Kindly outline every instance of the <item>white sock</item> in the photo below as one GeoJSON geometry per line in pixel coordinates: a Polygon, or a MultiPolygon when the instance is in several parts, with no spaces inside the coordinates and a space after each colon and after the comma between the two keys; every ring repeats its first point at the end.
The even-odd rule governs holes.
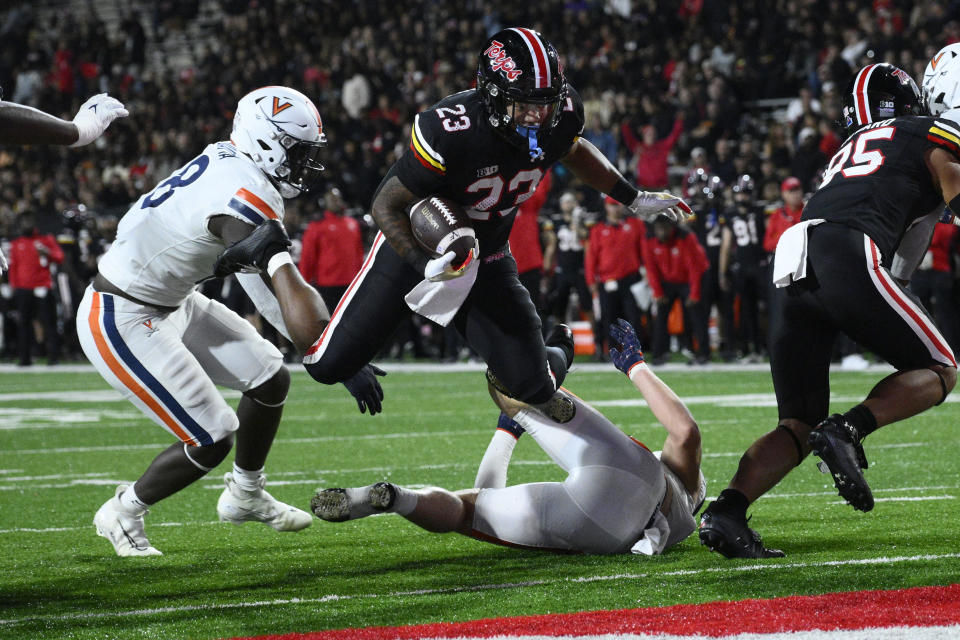
{"type": "Polygon", "coordinates": [[[506,486],[507,469],[518,438],[499,428],[494,433],[479,466],[474,486],[476,488],[502,488],[506,486]]]}
{"type": "Polygon", "coordinates": [[[259,480],[263,474],[263,468],[253,471],[242,469],[234,462],[233,465],[233,479],[239,489],[250,492],[256,491],[260,489],[259,480]]]}
{"type": "Polygon", "coordinates": [[[389,510],[403,516],[408,515],[416,508],[420,495],[417,491],[405,488],[397,485],[393,485],[396,491],[395,499],[392,506],[389,510]]]}
{"type": "Polygon", "coordinates": [[[350,519],[366,517],[378,513],[393,512],[403,516],[408,515],[416,508],[419,497],[417,492],[394,484],[395,498],[391,507],[384,511],[375,509],[370,505],[368,496],[372,485],[345,489],[350,505],[350,519]]]}
{"type": "Polygon", "coordinates": [[[118,497],[122,510],[130,515],[135,516],[141,515],[145,513],[150,505],[142,501],[137,495],[132,484],[118,497]]]}

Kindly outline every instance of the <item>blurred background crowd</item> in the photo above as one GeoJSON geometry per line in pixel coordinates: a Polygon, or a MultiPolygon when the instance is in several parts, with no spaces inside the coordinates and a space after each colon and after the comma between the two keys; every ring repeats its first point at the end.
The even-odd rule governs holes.
{"type": "MultiPolygon", "coordinates": [[[[293,0],[7,1],[0,10],[0,85],[5,99],[69,118],[89,95],[107,91],[126,104],[131,114],[89,148],[0,148],[0,240],[13,265],[0,286],[1,358],[22,363],[81,358],[73,328],[75,306],[128,206],[213,141],[227,139],[237,99],[253,88],[274,83],[298,88],[316,101],[328,138],[326,182],[317,192],[287,204],[286,221],[303,273],[333,306],[352,277],[376,230],[366,210],[383,175],[408,144],[413,115],[444,96],[473,86],[479,48],[490,34],[511,25],[533,26],[557,46],[567,78],[585,100],[587,137],[640,188],[682,192],[698,215],[682,228],[662,220],[648,225],[624,216],[624,208],[581,185],[558,164],[520,213],[511,242],[523,280],[537,302],[545,323],[579,321],[580,351],[603,359],[602,322],[620,315],[638,324],[653,361],[756,361],[764,357],[769,256],[781,232],[799,219],[805,196],[816,189],[822,170],[842,142],[835,127],[842,92],[855,71],[868,62],[894,62],[919,81],[926,63],[942,46],[960,40],[960,2],[940,0],[549,0],[533,3],[418,0],[360,0],[350,3],[293,0]]],[[[956,350],[956,228],[943,225],[912,286],[927,304],[956,350]]],[[[456,336],[417,318],[404,326],[383,358],[469,358],[456,336]]],[[[229,281],[205,284],[205,290],[262,325],[241,291],[229,281]]],[[[839,344],[838,357],[852,355],[855,346],[839,344]]]]}

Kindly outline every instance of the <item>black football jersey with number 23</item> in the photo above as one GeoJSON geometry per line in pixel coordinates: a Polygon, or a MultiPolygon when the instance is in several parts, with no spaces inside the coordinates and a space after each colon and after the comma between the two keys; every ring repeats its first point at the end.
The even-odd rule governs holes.
{"type": "Polygon", "coordinates": [[[925,160],[925,153],[932,148],[942,148],[960,158],[960,125],[945,119],[923,116],[907,116],[878,122],[864,127],[849,137],[830,161],[819,189],[811,198],[804,209],[803,219],[822,219],[843,224],[864,232],[876,243],[883,256],[883,264],[888,267],[905,231],[914,220],[930,213],[943,203],[942,196],[935,187],[925,160]]]}
{"type": "Polygon", "coordinates": [[[573,88],[568,88],[568,95],[561,106],[563,110],[556,125],[540,143],[544,157],[532,161],[529,152],[508,142],[489,124],[482,98],[474,89],[449,96],[417,115],[413,124],[410,145],[385,178],[394,175],[413,193],[422,197],[437,195],[452,200],[465,208],[471,219],[479,241],[481,256],[487,256],[497,251],[507,242],[517,206],[532,195],[541,179],[553,164],[566,155],[584,128],[583,102],[573,88]]]}

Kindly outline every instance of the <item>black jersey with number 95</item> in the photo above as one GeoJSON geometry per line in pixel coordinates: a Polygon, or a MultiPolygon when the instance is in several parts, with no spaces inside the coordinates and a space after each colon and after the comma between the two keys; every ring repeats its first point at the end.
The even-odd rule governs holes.
{"type": "Polygon", "coordinates": [[[924,156],[932,148],[942,148],[960,157],[960,125],[946,119],[923,116],[907,116],[877,122],[862,128],[849,137],[830,161],[819,189],[811,198],[804,209],[802,219],[822,219],[843,224],[863,232],[875,242],[882,253],[884,265],[888,267],[907,227],[916,219],[930,213],[944,202],[934,185],[924,156]]]}
{"type": "Polygon", "coordinates": [[[415,117],[409,147],[391,169],[385,180],[394,174],[414,194],[424,197],[436,195],[450,199],[462,205],[470,216],[479,241],[481,256],[487,256],[501,248],[507,241],[517,206],[532,195],[541,179],[553,164],[566,155],[583,129],[584,121],[583,103],[576,91],[568,87],[568,95],[561,106],[563,110],[557,124],[540,142],[544,155],[533,161],[528,150],[514,145],[497,133],[487,120],[487,112],[480,95],[473,89],[448,96],[415,117]]]}

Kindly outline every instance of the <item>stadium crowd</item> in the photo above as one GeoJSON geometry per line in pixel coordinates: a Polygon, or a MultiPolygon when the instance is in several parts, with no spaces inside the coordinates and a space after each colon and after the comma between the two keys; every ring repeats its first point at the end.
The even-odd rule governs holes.
{"type": "MultiPolygon", "coordinates": [[[[311,195],[288,204],[285,223],[302,256],[304,276],[327,293],[345,285],[342,274],[316,273],[329,258],[316,258],[327,221],[337,234],[359,234],[364,247],[376,231],[366,211],[382,177],[409,142],[413,114],[451,93],[474,86],[477,53],[487,36],[505,26],[530,25],[552,40],[564,60],[566,78],[580,92],[586,107],[586,137],[640,187],[682,192],[697,214],[689,228],[636,224],[633,245],[637,268],[628,273],[603,272],[601,231],[621,233],[615,206],[583,187],[559,164],[526,214],[538,223],[511,243],[522,269],[540,276],[527,281],[546,323],[623,314],[644,332],[655,362],[666,361],[672,348],[687,349],[692,363],[762,356],[767,262],[777,236],[800,217],[803,195],[816,189],[821,171],[842,142],[832,122],[839,117],[839,95],[855,70],[870,61],[892,61],[919,80],[928,61],[943,45],[960,40],[960,3],[933,0],[589,0],[510,4],[367,0],[342,10],[331,2],[303,3],[295,0],[170,0],[127,3],[100,16],[96,6],[81,2],[10,2],[0,14],[0,85],[6,99],[57,114],[72,114],[86,96],[108,90],[131,110],[92,150],[34,147],[11,154],[0,148],[0,238],[6,254],[15,259],[1,289],[3,357],[26,364],[40,351],[52,361],[80,356],[72,324],[81,293],[113,236],[118,220],[135,199],[201,151],[207,140],[228,137],[236,99],[255,87],[276,83],[301,89],[317,103],[330,144],[324,157],[327,184],[311,195]],[[40,314],[45,338],[24,352],[17,342],[45,306],[16,304],[14,290],[43,288],[56,304],[56,322],[40,314]],[[49,282],[16,283],[16,256],[8,248],[27,237],[32,278],[50,272],[49,282]],[[586,289],[568,281],[586,264],[586,289]],[[668,260],[673,243],[686,247],[680,262],[668,260]],[[578,291],[580,312],[568,305],[570,288],[578,291]],[[613,291],[631,291],[630,297],[609,295],[613,291]]],[[[943,224],[914,284],[956,350],[957,229],[943,224]]],[[[454,334],[425,322],[402,328],[394,347],[382,356],[466,357],[454,334]]],[[[236,285],[207,282],[205,290],[257,319],[236,285]]],[[[343,262],[356,265],[355,242],[338,242],[343,262]]]]}

